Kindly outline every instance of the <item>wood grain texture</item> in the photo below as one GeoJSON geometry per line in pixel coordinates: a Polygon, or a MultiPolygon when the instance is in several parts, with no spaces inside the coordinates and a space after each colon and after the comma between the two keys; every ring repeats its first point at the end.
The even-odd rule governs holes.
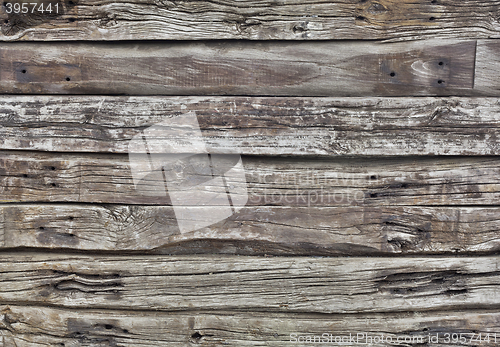
{"type": "MultiPolygon", "coordinates": [[[[243,167],[242,174],[246,179],[248,199],[246,206],[381,206],[409,205],[414,206],[439,205],[443,206],[478,205],[498,205],[500,200],[500,159],[496,157],[405,157],[383,158],[287,158],[242,156],[243,167]]],[[[140,205],[171,205],[169,193],[176,188],[154,175],[147,176],[136,186],[133,179],[128,155],[80,153],[53,153],[18,151],[0,151],[0,203],[86,203],[140,205]],[[166,186],[168,191],[162,196],[154,191],[159,185],[166,186]]],[[[215,177],[201,165],[191,168],[190,174],[195,175],[197,180],[207,181],[215,177]]],[[[192,200],[191,205],[197,205],[197,197],[186,196],[186,201],[192,200]]],[[[185,175],[180,178],[192,182],[189,176],[185,175]]]]}
{"type": "Polygon", "coordinates": [[[478,0],[459,2],[448,0],[417,2],[408,0],[332,1],[295,0],[285,1],[206,1],[202,0],[174,1],[137,0],[127,2],[103,0],[53,0],[52,4],[59,3],[60,13],[50,15],[37,13],[20,15],[6,13],[6,8],[2,8],[0,19],[3,23],[0,40],[155,40],[159,39],[176,40],[225,39],[279,40],[383,39],[388,40],[418,40],[428,38],[498,38],[500,30],[498,18],[492,14],[498,12],[498,3],[494,1],[478,0]]]}
{"type": "MultiPolygon", "coordinates": [[[[0,347],[157,346],[290,346],[290,333],[308,334],[369,332],[423,339],[430,334],[497,332],[494,340],[461,344],[471,346],[497,346],[500,341],[500,207],[499,203],[500,144],[498,138],[500,106],[500,97],[500,43],[499,2],[482,0],[460,1],[360,0],[332,1],[142,0],[55,0],[62,12],[48,14],[7,15],[5,1],[0,10],[0,94],[0,121],[0,304],[0,347]],[[203,134],[183,140],[188,146],[202,139],[211,153],[242,153],[250,200],[246,206],[223,221],[189,232],[181,231],[169,196],[145,196],[134,188],[127,153],[131,139],[159,122],[175,119],[188,112],[196,112],[203,134]],[[4,41],[59,41],[30,43],[4,41]]],[[[147,144],[162,145],[171,135],[157,134],[147,144]]],[[[452,345],[415,340],[395,345],[452,345]]],[[[142,184],[143,193],[158,187],[148,177],[142,184]]],[[[203,207],[194,207],[191,213],[203,217],[203,207]]],[[[195,196],[187,198],[196,206],[195,196]]]]}
{"type": "Polygon", "coordinates": [[[478,254],[499,252],[500,209],[496,208],[455,207],[451,208],[424,207],[246,207],[224,220],[194,231],[181,233],[173,209],[167,206],[80,205],[46,204],[30,205],[0,205],[0,234],[4,234],[0,249],[26,248],[121,252],[134,252],[164,254],[207,254],[211,253],[253,255],[343,255],[478,254]]]}
{"type": "Polygon", "coordinates": [[[481,91],[473,88],[476,41],[426,40],[414,42],[393,43],[337,41],[315,42],[262,42],[242,41],[135,43],[110,44],[64,43],[12,43],[0,45],[0,92],[11,94],[64,94],[191,95],[276,95],[327,96],[384,96],[481,95],[481,91]]]}
{"type": "Polygon", "coordinates": [[[483,41],[478,41],[477,48],[477,52],[475,82],[475,87],[484,91],[489,94],[497,94],[500,90],[500,40],[485,40],[483,41]]]}
{"type": "MultiPolygon", "coordinates": [[[[496,346],[495,339],[499,340],[500,324],[500,314],[494,311],[480,310],[476,312],[460,311],[417,313],[413,312],[387,314],[353,315],[328,315],[237,312],[187,312],[175,313],[96,310],[73,310],[42,307],[28,307],[9,305],[0,307],[0,333],[6,347],[14,346],[23,347],[38,345],[59,346],[146,346],[190,347],[198,345],[259,346],[291,346],[294,336],[321,336],[325,334],[342,337],[362,333],[369,336],[379,338],[383,335],[393,339],[393,346],[406,347],[404,339],[417,343],[422,339],[427,342],[430,336],[440,336],[439,342],[444,344],[445,334],[461,333],[468,338],[461,346],[473,346],[479,342],[470,340],[482,334],[481,346],[489,347],[496,346]],[[489,343],[484,339],[487,333],[491,334],[489,343]]],[[[378,347],[387,345],[374,343],[378,347]]],[[[365,342],[362,338],[358,342],[365,342]]]]}
{"type": "Polygon", "coordinates": [[[56,305],[60,307],[174,311],[193,310],[227,310],[250,311],[329,313],[392,312],[499,308],[500,300],[499,257],[450,257],[401,259],[395,258],[322,258],[284,257],[274,258],[225,256],[95,256],[4,253],[0,261],[0,300],[7,304],[33,304],[56,305]]]}
{"type": "MultiPolygon", "coordinates": [[[[43,151],[128,153],[129,141],[146,128],[191,111],[196,113],[207,148],[211,153],[240,153],[246,155],[342,156],[453,155],[499,155],[500,100],[495,98],[350,98],[184,97],[38,96],[10,96],[0,98],[0,148],[43,151]]],[[[149,139],[154,144],[169,140],[158,135],[149,139]]],[[[200,137],[192,136],[193,141],[200,137]]],[[[188,142],[192,138],[183,138],[188,142]]]]}

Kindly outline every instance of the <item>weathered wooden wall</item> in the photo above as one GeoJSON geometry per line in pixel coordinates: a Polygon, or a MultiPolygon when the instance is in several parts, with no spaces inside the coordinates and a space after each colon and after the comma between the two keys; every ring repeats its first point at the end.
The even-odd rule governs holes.
{"type": "MultiPolygon", "coordinates": [[[[59,13],[8,14],[8,0],[0,9],[0,325],[0,347],[67,346],[273,346],[308,345],[290,342],[291,334],[343,336],[360,333],[408,338],[413,342],[376,343],[372,346],[496,346],[500,344],[500,137],[500,2],[489,0],[337,0],[325,1],[271,0],[179,1],[147,0],[35,0],[39,4],[58,4],[59,13]],[[179,231],[170,197],[144,196],[134,188],[128,156],[128,142],[147,127],[194,110],[210,153],[241,153],[250,197],[246,206],[224,221],[185,234],[179,231]],[[465,334],[466,342],[446,342],[446,334],[465,334]],[[427,340],[439,333],[438,343],[427,340]]],[[[146,181],[141,189],[154,190],[156,182],[146,181]]],[[[150,141],[160,144],[164,138],[158,136],[150,141]]]]}

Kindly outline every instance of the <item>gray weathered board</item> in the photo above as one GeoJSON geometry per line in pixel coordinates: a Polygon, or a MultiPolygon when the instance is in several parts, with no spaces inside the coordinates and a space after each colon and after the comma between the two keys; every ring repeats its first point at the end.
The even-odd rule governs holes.
{"type": "Polygon", "coordinates": [[[269,258],[209,255],[205,256],[132,256],[74,255],[62,254],[4,253],[0,261],[0,301],[8,303],[22,302],[26,304],[55,306],[71,308],[91,308],[134,310],[180,311],[219,310],[339,314],[447,310],[499,308],[500,303],[500,261],[498,257],[442,257],[382,258],[356,257],[346,258],[294,257],[273,257],[269,258]]]}
{"type": "MultiPolygon", "coordinates": [[[[331,207],[362,206],[438,206],[483,205],[496,206],[500,197],[500,159],[496,157],[462,157],[348,158],[287,158],[243,156],[242,160],[248,195],[247,206],[331,207]]],[[[1,203],[85,203],[144,205],[172,205],[169,196],[154,196],[149,194],[159,183],[155,177],[142,181],[137,190],[132,178],[128,155],[117,155],[82,153],[45,153],[26,151],[1,151],[0,156],[0,185],[1,203]]],[[[212,174],[200,169],[195,174],[209,178],[212,174]]]]}
{"type": "MultiPolygon", "coordinates": [[[[434,155],[500,155],[500,141],[497,135],[500,128],[500,98],[354,98],[260,97],[116,97],[106,96],[2,96],[0,100],[0,149],[70,152],[128,153],[130,140],[146,128],[189,112],[195,112],[208,150],[212,153],[234,153],[264,156],[391,156],[434,155]]],[[[157,135],[149,140],[158,142],[168,140],[157,135]]]]}
{"type": "Polygon", "coordinates": [[[195,231],[181,234],[177,225],[173,209],[167,206],[93,205],[81,204],[54,204],[20,205],[0,206],[0,249],[31,248],[121,252],[145,251],[164,254],[182,254],[205,253],[258,255],[358,255],[407,254],[489,254],[500,251],[498,232],[500,226],[500,212],[498,207],[363,207],[247,207],[225,220],[195,231]]]}
{"type": "MultiPolygon", "coordinates": [[[[430,0],[422,1],[400,0],[350,0],[338,1],[290,0],[242,1],[234,0],[218,1],[196,0],[179,1],[155,0],[113,1],[105,0],[29,0],[30,3],[58,4],[58,11],[50,14],[36,11],[23,14],[7,13],[7,7],[3,6],[0,15],[2,23],[0,40],[192,40],[209,39],[298,40],[331,40],[362,39],[415,40],[440,37],[447,38],[500,38],[500,28],[498,16],[498,2],[489,0],[430,0]]],[[[12,0],[11,3],[21,3],[21,0],[12,0]]]]}
{"type": "MultiPolygon", "coordinates": [[[[498,345],[500,326],[500,315],[496,309],[467,311],[452,310],[444,312],[407,312],[399,313],[339,315],[219,311],[213,312],[142,312],[123,310],[78,310],[63,308],[49,308],[45,306],[21,306],[9,305],[0,307],[1,320],[0,325],[4,330],[3,342],[5,347],[58,346],[143,346],[191,347],[197,345],[214,346],[240,346],[245,347],[268,346],[272,347],[290,346],[290,334],[296,334],[305,338],[328,334],[346,340],[354,330],[374,339],[382,336],[389,337],[395,342],[391,346],[409,346],[396,340],[418,343],[437,336],[442,344],[449,347],[474,346],[494,347],[498,345]],[[467,343],[459,345],[443,342],[454,333],[462,334],[467,343]],[[477,339],[481,333],[481,344],[477,339]],[[489,341],[485,338],[490,334],[489,341]]],[[[387,346],[386,344],[374,343],[373,347],[387,346]]]]}
{"type": "Polygon", "coordinates": [[[489,95],[498,96],[498,64],[492,56],[483,52],[497,49],[500,44],[487,41],[437,40],[415,41],[417,42],[387,43],[360,41],[293,42],[216,41],[196,42],[71,43],[0,43],[0,92],[11,94],[109,94],[146,95],[247,95],[342,96],[489,95]]]}
{"type": "Polygon", "coordinates": [[[86,43],[0,43],[0,92],[10,94],[108,94],[143,95],[237,95],[356,96],[448,96],[453,95],[498,96],[500,87],[499,41],[493,40],[465,41],[461,40],[427,40],[418,42],[388,43],[353,41],[303,42],[245,42],[221,41],[209,42],[92,44],[86,43]]]}

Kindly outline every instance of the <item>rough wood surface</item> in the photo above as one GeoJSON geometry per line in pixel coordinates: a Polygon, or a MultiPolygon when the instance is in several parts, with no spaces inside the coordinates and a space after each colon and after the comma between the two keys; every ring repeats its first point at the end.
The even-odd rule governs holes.
{"type": "Polygon", "coordinates": [[[5,43],[0,45],[0,92],[11,94],[71,94],[184,95],[290,95],[313,96],[384,96],[481,95],[481,90],[474,89],[474,70],[476,47],[476,41],[438,40],[426,40],[417,42],[387,43],[360,41],[293,42],[251,41],[182,42],[104,44],[74,43],[5,43]]]}
{"type": "MultiPolygon", "coordinates": [[[[54,6],[57,2],[60,7],[59,13],[50,15],[38,13],[18,14],[6,14],[7,7],[3,7],[0,16],[2,21],[1,40],[186,40],[215,39],[295,40],[368,39],[417,40],[431,37],[476,38],[500,38],[500,28],[497,17],[492,14],[498,12],[498,3],[494,1],[478,0],[459,2],[452,0],[427,1],[395,0],[345,1],[302,1],[298,0],[276,1],[212,1],[198,0],[176,1],[135,0],[126,2],[105,0],[56,0],[50,1],[54,6]]],[[[38,0],[30,2],[43,2],[38,0]]]]}
{"type": "Polygon", "coordinates": [[[500,261],[498,257],[481,257],[391,258],[323,258],[283,257],[273,258],[226,256],[96,256],[4,253],[0,261],[0,300],[6,304],[39,304],[78,308],[180,311],[185,310],[222,310],[288,312],[335,313],[391,312],[498,308],[500,304],[500,261]]]}
{"type": "MultiPolygon", "coordinates": [[[[474,346],[496,346],[500,340],[500,257],[500,215],[498,173],[500,100],[491,98],[443,98],[450,96],[499,96],[500,44],[490,38],[500,38],[496,2],[476,0],[458,2],[451,0],[274,1],[56,0],[60,13],[7,14],[8,0],[0,7],[1,40],[95,41],[91,42],[0,43],[0,94],[34,94],[30,97],[4,96],[0,100],[0,304],[0,347],[69,346],[192,346],[199,345],[290,346],[290,333],[312,335],[368,332],[415,338],[448,333],[498,333],[494,340],[454,344],[474,346]],[[146,197],[134,190],[127,154],[129,140],[152,125],[193,110],[197,114],[210,153],[243,153],[250,198],[248,205],[224,221],[190,232],[181,233],[168,197],[146,197]],[[111,95],[232,95],[241,97],[120,97],[111,95]],[[396,156],[392,158],[337,158],[333,156],[396,156]],[[143,40],[207,40],[200,42],[147,42],[143,40]],[[257,41],[216,41],[212,39],[248,39],[257,41]],[[62,97],[41,94],[78,95],[62,97]]],[[[449,342],[414,341],[395,344],[437,346],[449,342]]],[[[147,141],[159,145],[167,139],[161,135],[147,141]]],[[[195,135],[187,144],[201,140],[195,135]]],[[[46,5],[50,0],[33,0],[46,5]]]]}
{"type": "MultiPolygon", "coordinates": [[[[460,346],[481,346],[490,347],[497,346],[500,339],[500,314],[495,311],[479,310],[475,312],[461,311],[418,313],[411,312],[387,314],[330,315],[235,312],[217,312],[213,313],[199,312],[174,313],[95,310],[73,310],[42,307],[28,307],[9,305],[0,307],[0,343],[3,335],[3,347],[62,346],[152,346],[190,347],[198,345],[257,346],[288,346],[298,344],[290,342],[301,335],[303,340],[308,336],[321,336],[325,334],[344,337],[351,335],[363,334],[372,338],[384,336],[393,339],[391,346],[405,347],[410,342],[429,341],[429,336],[438,336],[440,344],[445,345],[446,334],[463,334],[467,341],[460,346]],[[476,340],[481,333],[481,344],[476,340]],[[489,343],[485,337],[489,334],[489,343]]],[[[384,343],[375,343],[370,346],[388,346],[384,343]]],[[[365,337],[360,336],[359,344],[365,342],[365,337]]],[[[427,346],[438,346],[437,342],[427,346]]],[[[458,346],[453,343],[446,346],[458,346]]]]}
{"type": "Polygon", "coordinates": [[[309,207],[246,207],[225,220],[189,233],[180,233],[172,207],[106,205],[102,206],[84,205],[43,204],[35,205],[16,204],[0,206],[0,249],[27,248],[122,252],[132,251],[165,254],[196,254],[209,253],[255,255],[364,255],[415,254],[485,254],[499,251],[500,208],[476,208],[460,207],[448,208],[426,207],[359,207],[343,208],[309,207]]]}
{"type": "MultiPolygon", "coordinates": [[[[374,155],[385,156],[408,155],[499,155],[500,101],[496,98],[347,98],[186,97],[37,96],[10,96],[0,98],[0,148],[65,152],[100,152],[127,153],[130,140],[146,128],[192,110],[196,113],[207,148],[211,153],[238,153],[250,155],[318,155],[327,156],[350,155],[374,155]]],[[[160,144],[167,139],[160,136],[149,140],[160,144]]]]}
{"type": "Polygon", "coordinates": [[[478,41],[477,52],[475,83],[475,87],[482,90],[491,95],[494,95],[500,92],[500,40],[486,40],[484,41],[478,41]]]}
{"type": "MultiPolygon", "coordinates": [[[[242,156],[242,160],[248,195],[247,206],[334,206],[455,205],[498,205],[500,200],[500,180],[499,175],[500,161],[499,157],[406,157],[384,158],[281,158],[242,156]]],[[[56,153],[9,151],[0,151],[0,203],[55,202],[114,204],[171,205],[170,195],[158,196],[149,194],[159,185],[168,186],[163,179],[159,181],[153,176],[140,182],[136,189],[132,176],[128,155],[79,153],[56,153]]],[[[202,167],[195,170],[196,175],[210,180],[213,176],[202,167]]],[[[193,206],[196,199],[187,195],[186,199],[193,199],[193,206]]]]}

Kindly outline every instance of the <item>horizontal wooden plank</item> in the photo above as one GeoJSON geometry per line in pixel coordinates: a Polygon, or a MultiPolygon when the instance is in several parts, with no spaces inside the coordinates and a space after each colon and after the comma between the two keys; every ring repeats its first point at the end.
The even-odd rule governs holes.
{"type": "Polygon", "coordinates": [[[461,341],[460,346],[497,346],[500,336],[500,313],[493,311],[479,310],[475,312],[462,311],[442,312],[409,312],[401,314],[340,315],[303,315],[249,312],[183,313],[142,312],[98,310],[79,310],[57,309],[45,307],[28,307],[8,305],[0,307],[2,318],[0,322],[0,330],[3,335],[3,347],[13,346],[24,347],[38,345],[63,346],[156,346],[189,347],[195,344],[241,346],[288,346],[298,343],[299,335],[301,340],[325,334],[335,343],[335,337],[344,337],[345,342],[351,333],[359,344],[376,340],[371,346],[387,346],[385,341],[392,340],[392,346],[402,346],[406,343],[431,342],[430,346],[436,346],[438,342],[432,343],[437,335],[439,343],[444,344],[448,334],[457,334],[461,334],[467,340],[461,341]],[[385,343],[376,343],[382,338],[385,343]]]}
{"type": "MultiPolygon", "coordinates": [[[[43,205],[18,204],[14,205],[0,205],[0,249],[22,248],[55,249],[120,252],[129,251],[165,254],[187,254],[206,253],[260,255],[335,255],[450,254],[481,254],[499,251],[500,208],[482,208],[460,207],[447,208],[427,207],[331,207],[246,207],[226,219],[190,232],[181,233],[172,207],[165,206],[81,205],[69,205],[55,204],[43,205]]],[[[202,207],[192,211],[203,211],[202,207]]]]}
{"type": "MultiPolygon", "coordinates": [[[[420,157],[370,158],[283,158],[242,156],[242,176],[246,178],[247,206],[342,206],[449,205],[498,205],[500,200],[500,180],[498,173],[500,166],[500,157],[420,157]]],[[[55,202],[139,205],[172,205],[169,193],[176,188],[153,174],[140,181],[136,187],[133,181],[129,155],[73,153],[54,153],[11,151],[0,151],[0,202],[21,203],[31,202],[36,203],[55,202]],[[159,195],[155,191],[159,185],[168,188],[164,195],[159,195]]],[[[192,172],[208,181],[214,177],[200,164],[192,172]]],[[[198,191],[196,196],[186,196],[186,205],[197,205],[198,197],[205,191],[198,191]]],[[[232,164],[228,158],[228,166],[232,164]]]]}
{"type": "Polygon", "coordinates": [[[476,41],[438,40],[425,40],[416,42],[388,43],[360,41],[290,42],[263,42],[241,41],[137,43],[104,44],[76,43],[9,43],[0,45],[0,93],[21,94],[192,95],[292,95],[315,96],[384,96],[481,95],[481,90],[473,89],[476,41]]]}
{"type": "MultiPolygon", "coordinates": [[[[128,153],[130,140],[146,128],[189,112],[195,112],[204,138],[195,135],[181,139],[187,143],[203,140],[211,153],[238,153],[249,155],[339,156],[343,155],[382,156],[409,155],[500,155],[500,143],[497,135],[500,127],[500,103],[498,98],[351,98],[185,97],[38,96],[5,96],[0,98],[0,148],[44,151],[128,153]]],[[[169,141],[171,134],[162,137],[157,133],[148,140],[155,145],[169,141]]]]}
{"type": "MultiPolygon", "coordinates": [[[[3,7],[0,18],[3,22],[0,39],[5,40],[155,40],[159,39],[178,40],[222,39],[286,40],[375,39],[416,40],[430,37],[487,38],[500,37],[497,19],[490,14],[498,10],[497,3],[486,0],[475,0],[464,2],[449,0],[418,2],[408,0],[400,1],[385,0],[355,1],[309,1],[290,0],[278,2],[274,1],[210,1],[204,0],[170,1],[137,0],[124,2],[104,0],[43,0],[35,3],[53,4],[54,12],[49,14],[36,11],[23,14],[8,13],[10,6],[3,7]]],[[[13,0],[9,3],[16,3],[21,1],[13,0]]]]}
{"type": "Polygon", "coordinates": [[[174,311],[193,310],[222,310],[288,312],[334,313],[392,312],[499,308],[500,300],[499,257],[371,258],[324,258],[284,257],[272,258],[228,256],[99,256],[3,253],[0,263],[0,300],[4,303],[40,304],[79,308],[101,308],[174,311]]]}

